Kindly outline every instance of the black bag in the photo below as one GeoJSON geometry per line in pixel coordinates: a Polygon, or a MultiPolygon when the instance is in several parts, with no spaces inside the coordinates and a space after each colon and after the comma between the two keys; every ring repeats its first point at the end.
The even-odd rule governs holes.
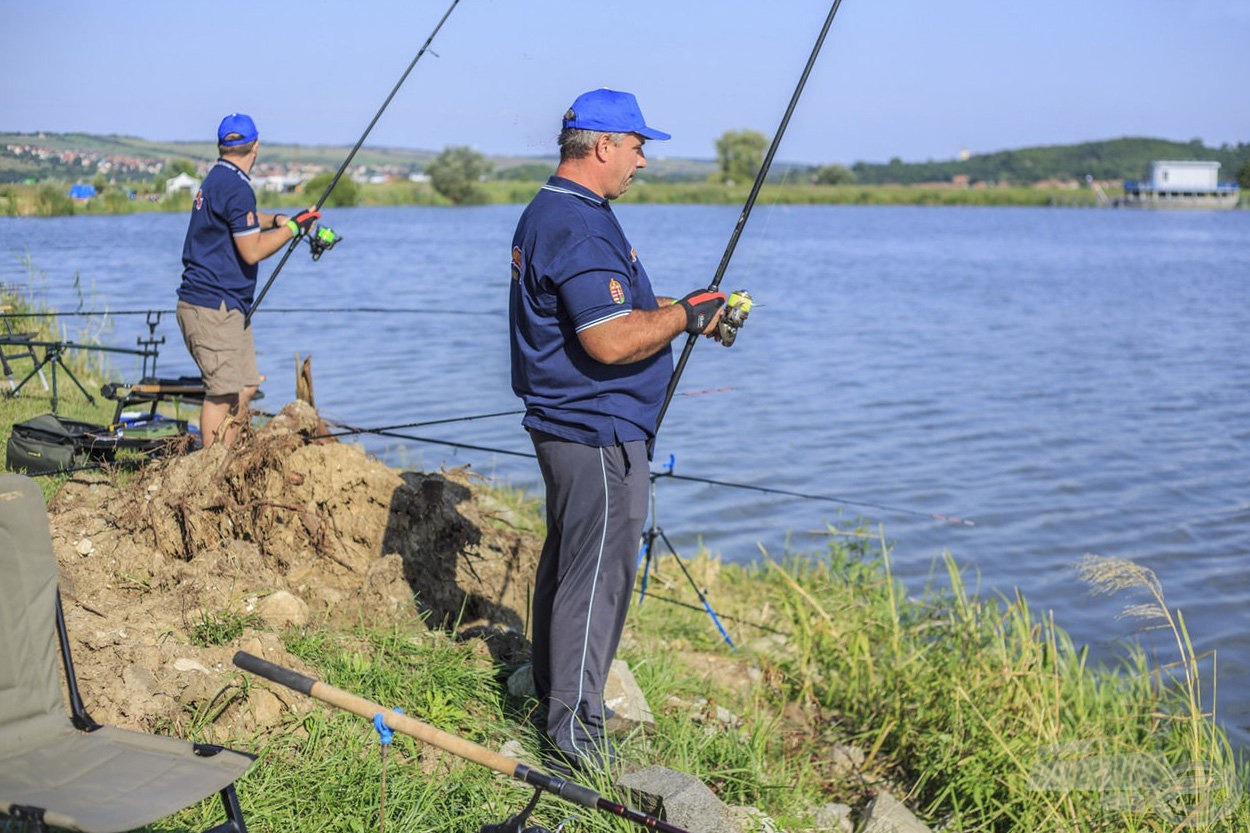
{"type": "Polygon", "coordinates": [[[29,474],[51,473],[86,465],[90,462],[111,459],[114,451],[108,448],[95,448],[95,435],[106,430],[105,426],[60,418],[54,414],[44,414],[13,426],[6,448],[6,466],[11,471],[23,471],[29,474]]]}

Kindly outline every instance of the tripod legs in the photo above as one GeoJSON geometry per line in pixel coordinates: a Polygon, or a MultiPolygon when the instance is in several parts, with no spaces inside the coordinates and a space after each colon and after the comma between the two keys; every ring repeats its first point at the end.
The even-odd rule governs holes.
{"type": "Polygon", "coordinates": [[[30,373],[7,394],[11,397],[15,396],[25,384],[38,374],[42,378],[42,368],[46,365],[50,365],[52,383],[51,388],[51,405],[53,413],[57,412],[58,400],[58,367],[65,373],[86,398],[90,404],[94,404],[95,400],[63,361],[64,344],[56,343],[45,346],[45,354],[43,360],[37,363],[30,373]]]}
{"type": "Polygon", "coordinates": [[[640,557],[643,561],[642,577],[639,592],[639,605],[645,598],[652,560],[655,553],[654,545],[657,537],[665,544],[724,640],[736,652],[737,647],[730,636],[704,593],[698,585],[662,528],[655,525],[653,511],[653,523],[643,534],[640,557]]]}

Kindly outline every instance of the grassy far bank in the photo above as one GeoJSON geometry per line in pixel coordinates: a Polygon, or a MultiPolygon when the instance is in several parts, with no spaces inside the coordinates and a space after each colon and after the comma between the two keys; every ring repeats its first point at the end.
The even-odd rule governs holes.
{"type": "MultiPolygon", "coordinates": [[[[1154,574],[1125,561],[1091,560],[1084,572],[1097,589],[1127,593],[1134,613],[1175,641],[1178,661],[1159,667],[1141,649],[1128,649],[1119,669],[1094,667],[1048,614],[1031,609],[1023,596],[981,597],[967,588],[957,562],[946,559],[946,580],[930,588],[905,588],[893,575],[886,535],[852,524],[831,528],[826,548],[740,567],[700,556],[690,567],[741,647],[740,654],[726,648],[675,565],[663,560],[654,569],[648,602],[632,608],[621,656],[630,663],[656,714],[657,731],[621,741],[626,760],[681,769],[702,778],[725,802],[758,806],[785,830],[809,830],[816,808],[835,801],[860,809],[869,794],[887,787],[935,828],[951,831],[1244,831],[1250,827],[1246,774],[1210,713],[1210,665],[1193,655],[1181,615],[1170,609],[1154,574]],[[863,762],[849,768],[838,763],[841,745],[860,749],[863,762]],[[742,719],[739,727],[713,719],[718,705],[742,719]]],[[[348,630],[312,626],[278,631],[285,646],[322,679],[492,748],[517,739],[533,754],[537,746],[525,720],[533,704],[510,699],[502,682],[513,667],[494,661],[481,642],[413,626],[382,628],[365,622],[348,630]]],[[[317,706],[301,714],[284,714],[266,732],[227,741],[261,756],[239,789],[251,829],[278,831],[316,829],[366,831],[377,829],[383,769],[376,733],[366,721],[317,706]]],[[[386,763],[386,826],[397,831],[470,831],[517,811],[529,796],[521,786],[397,736],[386,763]]],[[[209,741],[214,719],[241,692],[263,683],[240,673],[213,703],[165,728],[209,741]]],[[[545,797],[534,820],[551,828],[577,813],[567,833],[637,829],[545,797]]],[[[254,623],[225,608],[213,612],[195,638],[229,645],[254,623]]],[[[0,400],[0,439],[19,418],[49,410],[41,389],[27,397],[0,400]]],[[[219,820],[211,800],[151,830],[201,829],[219,820]]],[[[73,390],[65,390],[63,413],[92,421],[107,421],[73,390]]],[[[512,492],[506,499],[526,514],[525,529],[542,530],[538,503],[512,492]]],[[[49,494],[58,482],[41,477],[49,494]]]]}
{"type": "MultiPolygon", "coordinates": [[[[775,184],[765,185],[758,199],[765,204],[1012,206],[1094,206],[1096,201],[1091,191],[1025,187],[966,188],[932,186],[775,184]]],[[[64,194],[68,186],[40,185],[10,185],[0,187],[0,216],[59,216],[73,214],[119,214],[149,212],[184,212],[190,209],[191,195],[184,193],[163,197],[158,203],[141,198],[129,199],[119,190],[107,189],[102,196],[78,203],[64,194]]],[[[746,199],[750,184],[725,186],[704,183],[654,182],[641,179],[618,202],[629,203],[741,205],[746,199]]],[[[396,182],[359,185],[359,205],[370,206],[424,205],[447,206],[452,204],[426,183],[396,182]]],[[[484,204],[524,204],[533,196],[541,181],[486,181],[478,184],[484,204]]],[[[315,200],[315,196],[300,193],[278,194],[264,192],[258,195],[261,208],[301,207],[315,200]]]]}

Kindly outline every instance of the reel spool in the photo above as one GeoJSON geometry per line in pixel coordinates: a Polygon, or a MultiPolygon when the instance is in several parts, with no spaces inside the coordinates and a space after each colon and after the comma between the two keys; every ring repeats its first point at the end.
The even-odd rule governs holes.
{"type": "Polygon", "coordinates": [[[318,223],[306,237],[311,251],[313,260],[317,261],[323,253],[330,250],[344,238],[327,226],[323,226],[318,223]]]}
{"type": "Polygon", "coordinates": [[[732,347],[739,329],[745,324],[753,305],[753,299],[747,290],[735,290],[727,299],[725,312],[718,325],[718,332],[720,343],[726,347],[732,347]]]}

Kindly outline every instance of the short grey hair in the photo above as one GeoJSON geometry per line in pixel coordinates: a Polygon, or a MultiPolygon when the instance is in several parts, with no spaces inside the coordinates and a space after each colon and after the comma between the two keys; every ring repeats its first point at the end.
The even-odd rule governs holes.
{"type": "Polygon", "coordinates": [[[607,135],[615,145],[619,146],[628,134],[576,128],[564,128],[559,135],[558,140],[561,162],[583,158],[589,155],[594,148],[600,136],[607,135]]]}

